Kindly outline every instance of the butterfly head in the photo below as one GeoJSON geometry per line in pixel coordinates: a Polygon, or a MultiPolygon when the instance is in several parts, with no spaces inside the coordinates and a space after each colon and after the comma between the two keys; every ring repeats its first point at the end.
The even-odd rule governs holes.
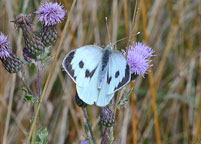
{"type": "Polygon", "coordinates": [[[111,50],[114,49],[115,43],[110,43],[106,45],[105,49],[111,50]]]}

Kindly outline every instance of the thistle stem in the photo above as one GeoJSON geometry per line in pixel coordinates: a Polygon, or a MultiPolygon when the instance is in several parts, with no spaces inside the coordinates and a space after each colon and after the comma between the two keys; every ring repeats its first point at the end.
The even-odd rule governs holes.
{"type": "Polygon", "coordinates": [[[104,131],[104,133],[103,137],[101,141],[101,144],[106,144],[108,141],[108,134],[110,130],[110,128],[106,127],[104,131]]]}
{"type": "Polygon", "coordinates": [[[36,85],[37,96],[40,100],[41,86],[41,69],[40,62],[38,62],[37,65],[37,72],[36,85]]]}
{"type": "Polygon", "coordinates": [[[70,10],[66,23],[64,27],[63,33],[62,34],[61,39],[59,43],[59,45],[57,49],[56,54],[52,63],[50,70],[50,72],[47,79],[42,93],[39,104],[36,111],[33,121],[33,122],[30,129],[29,135],[27,139],[26,144],[29,144],[33,130],[34,126],[36,123],[37,117],[39,113],[40,109],[41,106],[46,92],[51,78],[56,64],[56,62],[58,58],[60,50],[64,40],[64,38],[66,34],[68,25],[69,25],[71,15],[75,5],[76,1],[77,0],[73,0],[73,3],[70,10]]]}
{"type": "Polygon", "coordinates": [[[96,143],[92,129],[91,124],[90,126],[90,122],[86,108],[82,108],[84,114],[85,120],[86,118],[87,125],[89,129],[93,142],[93,144],[97,144],[96,143]]]}
{"type": "Polygon", "coordinates": [[[20,78],[23,83],[23,84],[31,95],[34,96],[34,94],[28,85],[24,80],[24,76],[23,78],[22,74],[18,73],[18,77],[20,78]]]}
{"type": "MultiPolygon", "coordinates": [[[[39,62],[36,63],[37,70],[36,85],[37,98],[40,100],[41,86],[41,63],[39,62]]],[[[39,118],[37,115],[37,121],[35,126],[34,127],[32,137],[32,144],[34,144],[35,143],[37,130],[39,118]]],[[[38,105],[38,103],[34,103],[34,115],[36,113],[38,105]]]]}

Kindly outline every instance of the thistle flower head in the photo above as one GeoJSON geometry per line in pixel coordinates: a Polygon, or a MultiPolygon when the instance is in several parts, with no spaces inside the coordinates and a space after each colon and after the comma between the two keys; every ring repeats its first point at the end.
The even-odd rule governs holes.
{"type": "MultiPolygon", "coordinates": [[[[154,51],[149,47],[139,42],[134,45],[135,46],[130,45],[128,51],[127,57],[127,61],[130,67],[132,75],[133,74],[138,75],[142,75],[143,79],[144,77],[144,75],[147,74],[149,66],[150,67],[154,65],[150,64],[151,62],[151,60],[149,58],[153,56],[154,51]]],[[[125,57],[126,55],[126,53],[123,49],[122,51],[124,55],[125,57]]]]}
{"type": "Polygon", "coordinates": [[[40,15],[39,17],[39,21],[45,22],[43,23],[48,26],[53,25],[54,25],[61,22],[62,19],[63,21],[66,11],[63,10],[63,5],[57,4],[59,3],[46,2],[40,6],[38,11],[34,12],[39,15],[40,15]]]}
{"type": "Polygon", "coordinates": [[[103,107],[102,109],[101,107],[100,116],[100,121],[102,124],[103,125],[107,127],[111,127],[115,122],[115,118],[114,114],[109,108],[105,107],[103,107]]]}
{"type": "Polygon", "coordinates": [[[9,52],[10,50],[9,45],[9,41],[8,41],[6,36],[4,36],[1,32],[0,35],[0,59],[5,59],[5,58],[10,56],[9,52]]]}
{"type": "Polygon", "coordinates": [[[2,64],[6,70],[10,73],[16,73],[20,71],[22,67],[22,61],[14,54],[12,52],[9,46],[9,41],[8,41],[6,36],[4,36],[1,32],[0,34],[0,59],[2,62],[2,64]]]}

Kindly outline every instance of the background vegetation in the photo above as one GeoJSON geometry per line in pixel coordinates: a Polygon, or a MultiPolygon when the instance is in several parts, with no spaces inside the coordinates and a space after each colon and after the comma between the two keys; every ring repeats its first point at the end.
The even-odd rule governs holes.
{"type": "MultiPolygon", "coordinates": [[[[88,44],[98,43],[104,45],[109,43],[105,22],[105,17],[108,17],[109,29],[112,42],[138,32],[142,34],[132,38],[131,43],[138,41],[145,43],[154,49],[156,55],[153,59],[153,68],[151,73],[143,78],[139,77],[127,87],[134,87],[134,92],[129,96],[129,100],[116,114],[116,123],[114,127],[114,133],[115,143],[119,144],[132,143],[157,144],[161,143],[168,144],[193,144],[198,143],[198,137],[201,132],[201,32],[200,28],[201,20],[201,4],[200,0],[128,0],[78,0],[72,13],[64,42],[46,93],[40,112],[38,125],[42,129],[47,127],[48,133],[48,144],[78,143],[85,138],[84,124],[82,111],[75,103],[75,85],[69,78],[62,75],[61,67],[61,63],[65,55],[69,50],[88,44]]],[[[33,104],[24,102],[24,93],[22,90],[23,84],[15,74],[10,74],[0,65],[0,143],[7,139],[6,144],[20,144],[24,142],[30,129],[30,121],[33,115],[33,104]]],[[[18,14],[23,13],[29,14],[37,10],[41,2],[38,0],[0,0],[0,31],[7,35],[13,50],[20,58],[23,58],[22,51],[24,44],[21,30],[17,30],[11,22],[18,14]]],[[[99,144],[104,130],[99,123],[99,114],[100,108],[92,105],[87,108],[97,142],[99,144]]],[[[44,86],[48,76],[52,60],[55,55],[61,35],[66,19],[57,27],[59,36],[57,42],[52,49],[51,58],[43,69],[42,82],[44,86]]],[[[30,68],[24,67],[26,83],[35,91],[36,70],[34,66],[30,68]]],[[[67,11],[67,16],[72,4],[72,0],[61,1],[67,11]]],[[[124,49],[127,45],[127,41],[123,41],[117,44],[117,49],[124,49]]],[[[33,28],[38,32],[42,26],[37,23],[37,18],[35,17],[33,28]]]]}

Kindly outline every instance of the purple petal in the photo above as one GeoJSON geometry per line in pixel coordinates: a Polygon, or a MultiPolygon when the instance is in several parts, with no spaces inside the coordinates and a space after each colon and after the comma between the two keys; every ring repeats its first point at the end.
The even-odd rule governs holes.
{"type": "MultiPolygon", "coordinates": [[[[154,53],[153,49],[139,42],[134,45],[135,46],[130,45],[128,51],[127,57],[127,61],[130,67],[132,75],[133,73],[137,75],[142,75],[143,79],[144,77],[144,75],[148,73],[149,66],[150,67],[154,65],[150,64],[151,62],[150,57],[154,56],[156,56],[152,54],[154,53]]],[[[122,52],[124,55],[125,57],[126,53],[123,49],[122,52]]]]}
{"type": "Polygon", "coordinates": [[[81,141],[81,143],[79,144],[89,144],[88,141],[81,141]]]}
{"type": "Polygon", "coordinates": [[[52,25],[54,25],[61,22],[64,18],[66,11],[63,10],[63,5],[57,4],[59,3],[45,2],[43,5],[42,3],[38,11],[34,12],[39,15],[39,21],[45,22],[43,23],[47,26],[52,25]]]}
{"type": "Polygon", "coordinates": [[[4,36],[1,32],[0,34],[0,59],[5,59],[5,58],[10,56],[10,52],[9,54],[10,50],[9,45],[9,41],[8,41],[6,36],[4,36]]]}

